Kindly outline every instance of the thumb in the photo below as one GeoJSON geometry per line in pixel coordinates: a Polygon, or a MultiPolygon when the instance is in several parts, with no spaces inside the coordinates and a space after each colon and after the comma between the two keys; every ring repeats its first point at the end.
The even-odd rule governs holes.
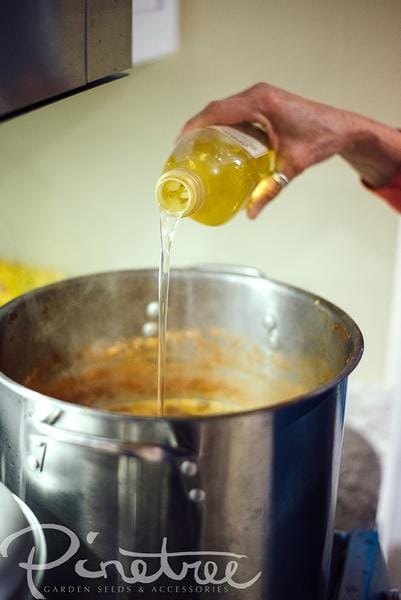
{"type": "Polygon", "coordinates": [[[282,190],[284,186],[279,184],[271,175],[261,181],[253,193],[247,208],[247,214],[250,219],[255,219],[267,204],[269,204],[273,199],[277,197],[282,190]]]}

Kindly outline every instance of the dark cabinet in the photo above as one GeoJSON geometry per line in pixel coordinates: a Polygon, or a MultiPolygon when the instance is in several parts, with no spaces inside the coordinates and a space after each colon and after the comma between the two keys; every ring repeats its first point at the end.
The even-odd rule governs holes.
{"type": "Polygon", "coordinates": [[[0,117],[84,86],[112,74],[130,68],[131,62],[132,0],[17,0],[0,0],[0,117]]]}

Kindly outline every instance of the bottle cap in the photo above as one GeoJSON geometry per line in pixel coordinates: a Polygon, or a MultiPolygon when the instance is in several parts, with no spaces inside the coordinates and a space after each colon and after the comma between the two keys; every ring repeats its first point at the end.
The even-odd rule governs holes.
{"type": "Polygon", "coordinates": [[[167,171],[161,175],[156,185],[156,199],[162,209],[168,213],[179,216],[188,216],[201,208],[204,200],[204,186],[201,177],[189,169],[181,168],[175,168],[167,171]]]}

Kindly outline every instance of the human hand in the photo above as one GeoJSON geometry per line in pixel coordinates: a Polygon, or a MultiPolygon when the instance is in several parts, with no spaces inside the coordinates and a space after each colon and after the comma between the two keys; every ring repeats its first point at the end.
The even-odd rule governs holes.
{"type": "MultiPolygon", "coordinates": [[[[363,140],[368,124],[390,129],[360,115],[310,100],[265,83],[258,83],[244,91],[224,99],[211,102],[200,112],[189,120],[182,129],[181,134],[197,128],[206,127],[215,124],[233,125],[242,122],[258,122],[267,133],[271,145],[277,153],[276,171],[283,174],[290,181],[309,167],[325,160],[338,153],[343,155],[354,167],[352,156],[359,141],[363,140]]],[[[267,178],[262,186],[257,189],[261,191],[256,201],[248,209],[248,217],[255,218],[265,205],[280,193],[283,187],[272,178],[267,178]]],[[[363,169],[358,169],[363,176],[363,169]]]]}

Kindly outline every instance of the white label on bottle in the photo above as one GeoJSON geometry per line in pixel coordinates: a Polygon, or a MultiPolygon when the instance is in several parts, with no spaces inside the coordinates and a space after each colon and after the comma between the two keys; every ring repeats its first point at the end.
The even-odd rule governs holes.
{"type": "Polygon", "coordinates": [[[248,154],[254,158],[257,158],[266,154],[269,150],[269,148],[257,139],[252,136],[237,129],[233,127],[220,125],[214,125],[209,127],[219,131],[239,144],[248,154]]]}

